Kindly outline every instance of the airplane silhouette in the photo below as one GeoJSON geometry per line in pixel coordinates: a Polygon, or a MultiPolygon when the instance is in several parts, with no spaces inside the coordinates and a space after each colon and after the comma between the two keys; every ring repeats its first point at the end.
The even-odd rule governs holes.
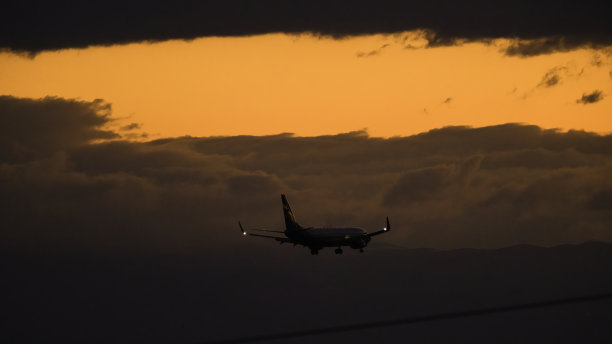
{"type": "Polygon", "coordinates": [[[388,216],[386,219],[386,227],[379,231],[371,233],[367,233],[364,229],[356,227],[312,227],[304,228],[297,223],[287,200],[283,193],[281,197],[286,228],[284,231],[261,229],[248,229],[251,230],[264,232],[283,233],[285,237],[249,233],[244,230],[240,221],[238,223],[242,234],[245,235],[273,239],[281,243],[290,243],[309,247],[312,255],[317,255],[318,251],[326,247],[337,247],[334,254],[343,254],[342,246],[349,246],[350,248],[357,249],[362,252],[369,242],[372,236],[378,235],[390,231],[390,226],[388,216]]]}

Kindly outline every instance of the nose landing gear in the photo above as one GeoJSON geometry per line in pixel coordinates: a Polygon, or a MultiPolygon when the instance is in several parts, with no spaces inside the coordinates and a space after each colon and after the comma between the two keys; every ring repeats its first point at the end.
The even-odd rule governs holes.
{"type": "Polygon", "coordinates": [[[335,254],[342,254],[343,252],[342,248],[340,247],[339,247],[335,250],[335,254]]]}

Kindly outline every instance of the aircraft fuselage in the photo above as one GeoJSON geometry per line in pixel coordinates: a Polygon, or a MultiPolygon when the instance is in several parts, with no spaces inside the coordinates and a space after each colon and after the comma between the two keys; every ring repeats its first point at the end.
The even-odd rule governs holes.
{"type": "Polygon", "coordinates": [[[286,230],[285,234],[296,243],[313,248],[333,247],[348,246],[357,249],[364,248],[370,240],[365,230],[357,227],[312,227],[290,232],[286,230]]]}

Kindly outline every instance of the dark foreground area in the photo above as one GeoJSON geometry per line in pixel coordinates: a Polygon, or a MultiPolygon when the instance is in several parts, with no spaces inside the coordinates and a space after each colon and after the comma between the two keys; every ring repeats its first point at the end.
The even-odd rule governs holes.
{"type": "MultiPolygon", "coordinates": [[[[256,250],[242,251],[240,245],[228,249],[226,254],[201,253],[181,254],[127,254],[122,252],[18,253],[2,252],[3,320],[0,324],[0,341],[7,343],[30,343],[48,341],[103,343],[194,343],[256,335],[394,319],[612,292],[612,244],[595,242],[546,248],[531,246],[517,246],[494,250],[457,250],[447,251],[394,249],[372,246],[363,254],[348,252],[339,257],[327,251],[314,258],[304,250],[252,242],[256,250]]],[[[272,342],[293,343],[321,342],[395,343],[413,340],[432,343],[476,342],[489,343],[583,342],[593,343],[612,342],[612,299],[591,302],[405,325],[298,338],[272,342]]]]}

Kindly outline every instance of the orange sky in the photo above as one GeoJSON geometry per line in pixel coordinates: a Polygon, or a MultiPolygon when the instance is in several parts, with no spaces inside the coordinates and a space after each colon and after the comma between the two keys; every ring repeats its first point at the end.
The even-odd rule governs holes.
{"type": "Polygon", "coordinates": [[[278,34],[235,38],[204,38],[191,41],[174,41],[152,44],[136,44],[42,53],[32,59],[7,53],[0,53],[0,94],[37,98],[49,95],[87,100],[102,98],[112,104],[117,126],[133,122],[142,123],[142,130],[156,137],[188,135],[197,136],[251,134],[257,135],[288,132],[304,135],[332,134],[367,128],[372,136],[408,135],[448,125],[466,125],[479,126],[512,122],[536,124],[547,128],[580,129],[605,133],[612,132],[612,75],[612,57],[602,52],[583,50],[528,58],[508,57],[499,52],[501,40],[492,45],[476,43],[456,47],[405,49],[404,35],[383,36],[379,35],[337,40],[278,34]],[[595,90],[603,91],[604,99],[594,104],[577,104],[576,99],[595,90]],[[538,86],[547,72],[556,67],[560,82],[552,87],[538,86]],[[357,56],[377,49],[389,43],[372,56],[362,57],[357,56]]]}

